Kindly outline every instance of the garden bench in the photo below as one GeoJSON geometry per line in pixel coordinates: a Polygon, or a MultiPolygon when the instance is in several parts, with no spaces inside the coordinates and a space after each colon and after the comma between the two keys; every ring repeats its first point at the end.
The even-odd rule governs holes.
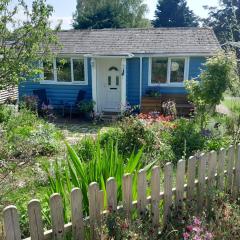
{"type": "Polygon", "coordinates": [[[142,97],[141,108],[141,112],[143,113],[147,113],[153,111],[154,111],[162,112],[162,103],[168,101],[173,101],[176,103],[177,113],[180,116],[188,116],[193,108],[194,108],[193,104],[192,104],[188,101],[187,94],[162,94],[161,96],[157,97],[152,97],[146,96],[142,97]]]}

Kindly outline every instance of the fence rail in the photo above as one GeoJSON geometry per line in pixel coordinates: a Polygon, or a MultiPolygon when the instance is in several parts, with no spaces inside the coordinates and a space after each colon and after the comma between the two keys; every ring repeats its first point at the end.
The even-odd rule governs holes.
{"type": "MultiPolygon", "coordinates": [[[[182,204],[184,200],[191,200],[195,199],[197,203],[197,209],[201,211],[205,203],[207,193],[212,187],[216,187],[220,190],[230,193],[235,197],[239,194],[240,184],[240,144],[236,147],[232,146],[227,149],[221,149],[218,153],[214,151],[199,156],[190,157],[187,161],[181,160],[177,163],[176,180],[176,188],[173,188],[174,177],[173,172],[173,167],[171,163],[166,164],[163,171],[164,177],[164,183],[161,187],[160,180],[160,170],[159,166],[153,167],[149,185],[147,181],[146,171],[142,170],[138,173],[137,190],[137,201],[133,201],[132,192],[132,176],[129,174],[125,174],[122,179],[122,205],[118,207],[117,198],[117,185],[114,178],[108,179],[106,187],[107,195],[107,209],[118,210],[123,209],[126,216],[129,218],[133,209],[137,209],[141,215],[149,204],[151,208],[152,225],[156,228],[160,227],[160,220],[159,203],[162,199],[164,205],[163,220],[163,225],[167,223],[172,204],[178,207],[182,204]],[[151,190],[151,195],[147,197],[147,193],[148,185],[151,190]]],[[[63,239],[67,233],[72,232],[73,238],[77,240],[84,239],[84,227],[88,222],[90,229],[91,239],[100,239],[96,230],[101,224],[101,217],[109,211],[104,209],[104,196],[97,183],[91,183],[88,190],[89,202],[89,217],[83,219],[82,204],[82,194],[80,189],[74,188],[71,193],[71,223],[64,224],[62,197],[58,194],[53,194],[50,199],[50,211],[52,223],[52,230],[44,232],[41,211],[41,206],[39,200],[33,200],[28,203],[28,212],[30,232],[30,239],[34,240],[63,239]]],[[[21,235],[18,212],[16,206],[9,206],[4,209],[4,227],[6,240],[21,240],[21,235]]]]}
{"type": "Polygon", "coordinates": [[[17,87],[13,87],[13,88],[6,89],[4,90],[0,90],[0,104],[4,103],[6,100],[10,99],[14,101],[15,100],[17,100],[18,93],[18,89],[17,87]]]}

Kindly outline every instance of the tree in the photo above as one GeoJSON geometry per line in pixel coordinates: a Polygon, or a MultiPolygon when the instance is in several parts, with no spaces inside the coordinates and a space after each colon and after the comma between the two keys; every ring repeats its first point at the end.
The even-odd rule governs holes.
{"type": "Polygon", "coordinates": [[[29,77],[38,75],[42,71],[37,63],[44,60],[49,59],[52,57],[50,46],[57,43],[56,34],[50,28],[49,21],[48,21],[53,11],[52,7],[46,4],[46,0],[33,0],[31,9],[25,4],[24,0],[18,0],[14,7],[11,0],[2,0],[0,3],[0,89],[10,87],[17,85],[20,81],[25,80],[29,77]],[[24,19],[20,20],[18,18],[18,12],[24,13],[24,19]]]}
{"type": "Polygon", "coordinates": [[[191,11],[187,5],[187,4],[186,0],[159,0],[157,6],[157,8],[155,12],[155,20],[151,21],[154,27],[195,27],[199,25],[199,20],[197,16],[191,11]]]}
{"type": "Polygon", "coordinates": [[[149,21],[144,18],[147,8],[146,4],[143,4],[143,0],[82,0],[78,0],[77,4],[76,11],[73,17],[74,19],[73,27],[76,29],[89,29],[118,28],[124,28],[145,27],[150,26],[149,21]]]}
{"type": "Polygon", "coordinates": [[[209,17],[203,20],[205,25],[213,28],[221,44],[224,44],[228,42],[236,42],[240,41],[240,0],[220,0],[220,7],[218,8],[215,7],[213,8],[206,6],[205,8],[209,10],[209,17]]]}

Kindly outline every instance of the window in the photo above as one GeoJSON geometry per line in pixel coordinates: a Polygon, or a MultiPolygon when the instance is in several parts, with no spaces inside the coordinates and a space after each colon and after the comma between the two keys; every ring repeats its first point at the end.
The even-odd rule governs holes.
{"type": "Polygon", "coordinates": [[[84,59],[72,59],[73,71],[73,81],[83,81],[81,82],[85,81],[84,76],[84,59]]]}
{"type": "Polygon", "coordinates": [[[73,58],[59,57],[55,59],[54,59],[52,63],[42,63],[44,75],[44,80],[46,80],[41,83],[48,83],[46,82],[53,83],[72,84],[72,83],[79,84],[87,84],[87,59],[81,58],[73,58]]]}
{"type": "Polygon", "coordinates": [[[153,58],[152,61],[152,83],[155,84],[166,83],[167,81],[167,75],[168,63],[168,59],[166,58],[153,58]]]}
{"type": "Polygon", "coordinates": [[[150,61],[149,70],[149,85],[153,85],[170,84],[168,85],[175,84],[183,84],[184,80],[188,79],[188,67],[189,61],[188,63],[188,58],[169,58],[155,57],[150,61]]]}
{"type": "Polygon", "coordinates": [[[43,74],[44,80],[54,80],[54,71],[53,62],[43,62],[43,74]]]}
{"type": "Polygon", "coordinates": [[[170,82],[173,83],[183,82],[184,80],[184,73],[185,63],[185,59],[171,59],[171,67],[170,82]]]}
{"type": "Polygon", "coordinates": [[[57,81],[60,82],[70,82],[72,81],[71,72],[71,59],[69,58],[57,58],[56,60],[57,76],[57,81]]]}

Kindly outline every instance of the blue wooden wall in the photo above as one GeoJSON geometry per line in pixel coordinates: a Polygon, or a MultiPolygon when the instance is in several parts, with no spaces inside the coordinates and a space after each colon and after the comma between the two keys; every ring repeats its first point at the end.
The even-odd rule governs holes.
{"type": "Polygon", "coordinates": [[[92,60],[88,59],[88,85],[83,85],[75,84],[77,85],[69,84],[44,84],[37,82],[32,81],[22,82],[19,86],[19,97],[20,101],[23,96],[28,96],[33,94],[33,90],[38,89],[46,89],[48,99],[50,100],[50,104],[56,107],[64,102],[65,103],[74,104],[76,100],[79,90],[83,90],[86,91],[86,98],[88,99],[92,99],[92,80],[91,65],[91,61],[92,60]]]}
{"type": "Polygon", "coordinates": [[[132,105],[138,105],[140,102],[140,59],[138,58],[127,59],[127,63],[126,84],[127,102],[128,102],[132,105]]]}
{"type": "MultiPolygon", "coordinates": [[[[26,95],[32,95],[32,91],[36,89],[46,89],[48,98],[50,99],[52,105],[56,105],[56,106],[62,102],[73,103],[75,102],[78,92],[81,89],[86,91],[87,95],[87,99],[92,99],[92,82],[91,63],[91,59],[88,59],[88,85],[81,85],[47,84],[41,84],[38,82],[29,81],[20,84],[19,89],[19,98],[26,95]]],[[[133,58],[131,59],[127,59],[126,78],[126,87],[127,101],[132,105],[136,105],[140,104],[140,58],[133,58]]],[[[176,93],[186,93],[186,90],[182,87],[149,87],[148,84],[149,58],[145,57],[144,56],[142,66],[142,95],[146,95],[145,94],[147,90],[152,89],[159,91],[161,93],[169,93],[167,94],[176,93]]],[[[196,78],[198,77],[201,71],[202,65],[205,61],[205,58],[201,57],[191,57],[189,65],[189,79],[196,78]]]]}

